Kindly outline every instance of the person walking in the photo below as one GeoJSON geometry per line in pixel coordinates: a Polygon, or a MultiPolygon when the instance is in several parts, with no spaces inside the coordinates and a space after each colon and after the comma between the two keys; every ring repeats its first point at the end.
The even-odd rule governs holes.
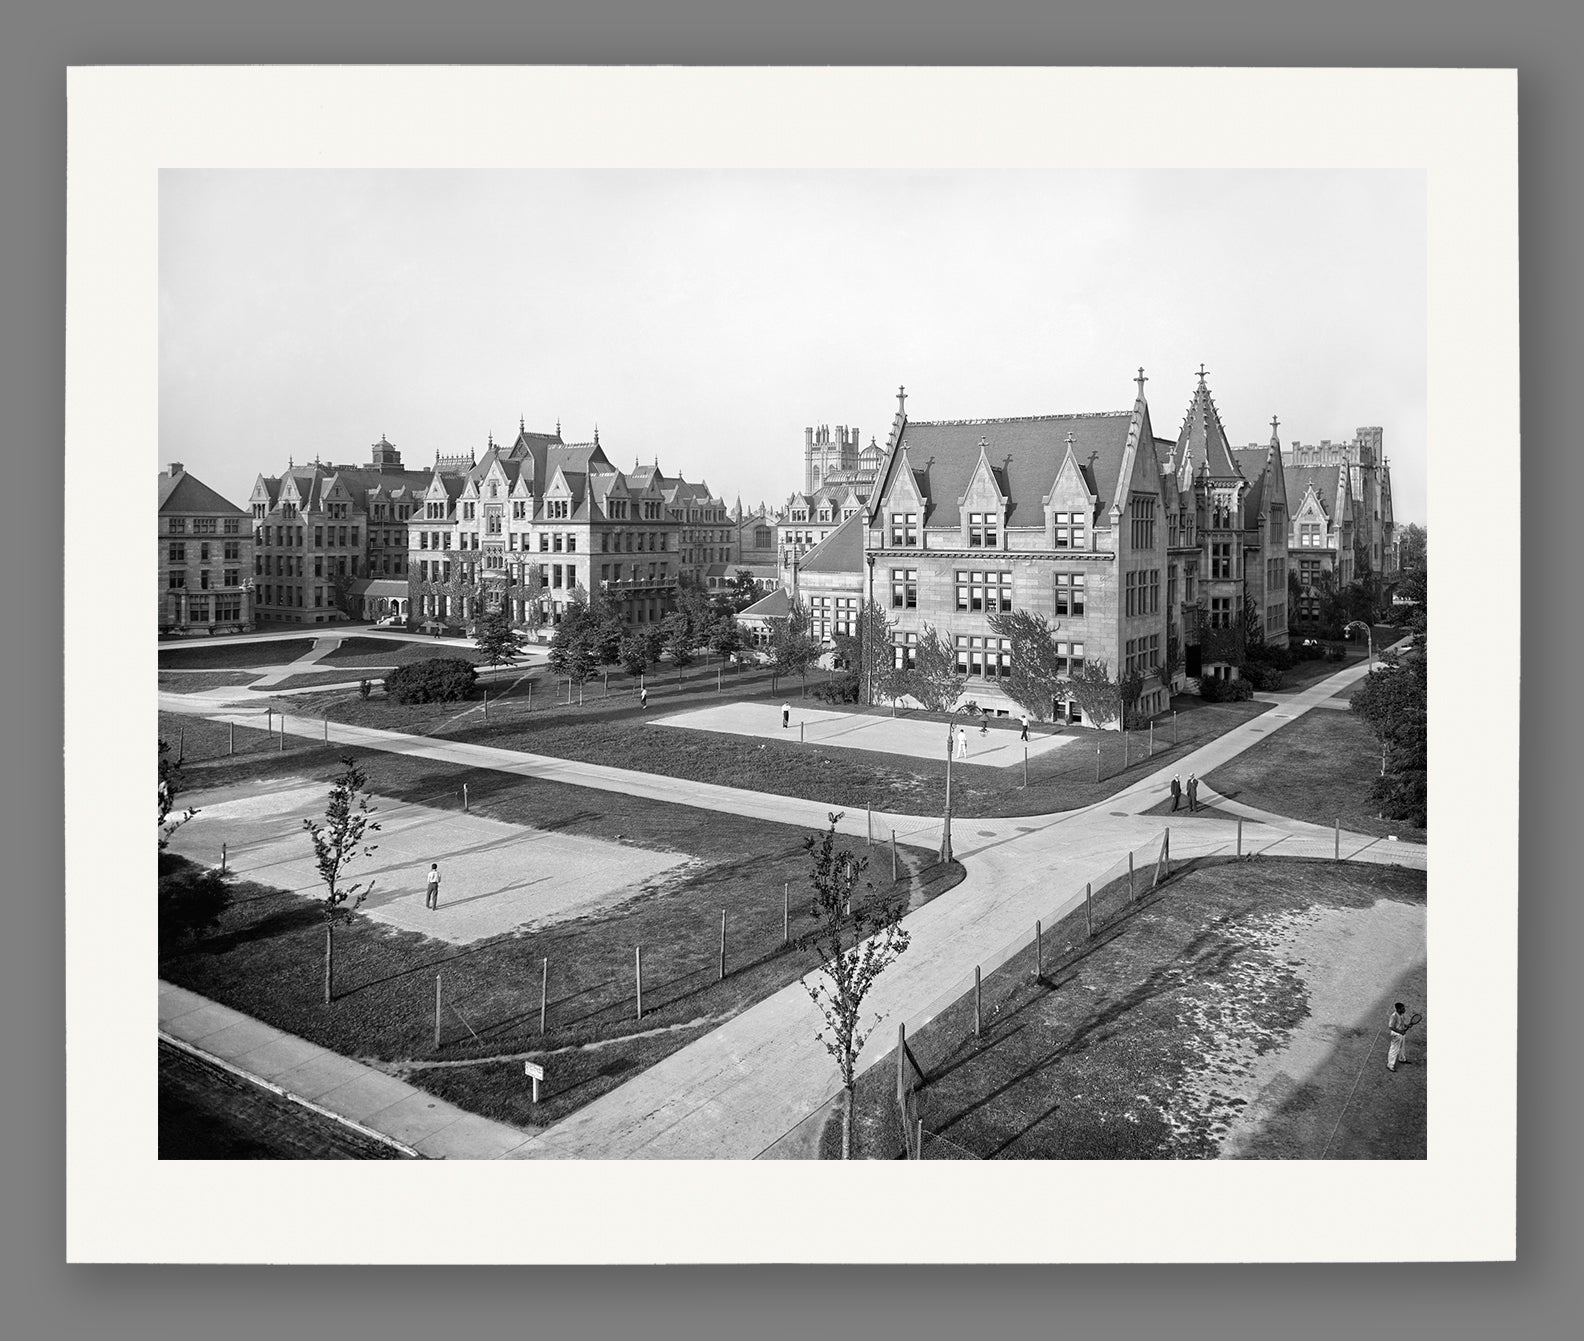
{"type": "Polygon", "coordinates": [[[956,758],[965,759],[968,754],[968,746],[965,726],[959,725],[956,732],[956,758]]]}
{"type": "Polygon", "coordinates": [[[646,710],[647,704],[647,687],[640,687],[640,692],[639,696],[641,709],[646,710]]]}
{"type": "Polygon", "coordinates": [[[1029,740],[1029,730],[1030,720],[1026,711],[1021,714],[1021,741],[1026,744],[1029,740]]]}
{"type": "Polygon", "coordinates": [[[1172,801],[1171,809],[1174,814],[1179,808],[1182,791],[1182,787],[1179,775],[1174,774],[1170,783],[1170,790],[1172,801]]]}
{"type": "Polygon", "coordinates": [[[1187,791],[1190,814],[1197,811],[1197,798],[1198,780],[1195,774],[1191,773],[1187,782],[1187,791]]]}
{"type": "Polygon", "coordinates": [[[784,702],[781,709],[782,724],[782,729],[788,729],[790,722],[790,704],[784,702]]]}
{"type": "Polygon", "coordinates": [[[1416,1024],[1422,1020],[1422,1016],[1416,1012],[1410,1017],[1403,1002],[1395,1002],[1393,1010],[1388,1019],[1388,1028],[1390,1039],[1387,1063],[1387,1070],[1395,1071],[1399,1062],[1406,1062],[1408,1058],[1407,1033],[1416,1024]]]}
{"type": "Polygon", "coordinates": [[[426,879],[426,908],[437,910],[441,878],[437,863],[432,863],[426,879]]]}

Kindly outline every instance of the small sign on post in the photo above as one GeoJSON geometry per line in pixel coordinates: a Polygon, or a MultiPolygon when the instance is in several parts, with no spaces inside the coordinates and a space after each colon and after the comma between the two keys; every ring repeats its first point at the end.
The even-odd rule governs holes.
{"type": "Polygon", "coordinates": [[[525,1076],[530,1077],[532,1082],[532,1102],[536,1104],[539,1100],[539,1086],[544,1077],[544,1070],[542,1065],[529,1062],[524,1062],[525,1076]]]}

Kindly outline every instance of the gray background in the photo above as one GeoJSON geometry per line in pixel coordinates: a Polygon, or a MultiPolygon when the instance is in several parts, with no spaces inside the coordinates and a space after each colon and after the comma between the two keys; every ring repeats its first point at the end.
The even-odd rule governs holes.
{"type": "MultiPolygon", "coordinates": [[[[1336,1],[1299,10],[1242,0],[1216,4],[1121,0],[1075,15],[1024,0],[967,4],[800,0],[757,15],[727,0],[587,0],[564,13],[493,1],[279,0],[226,10],[194,0],[58,3],[0,18],[0,406],[4,406],[3,769],[4,932],[0,940],[0,1294],[8,1336],[155,1337],[584,1335],[622,1337],[1041,1334],[1249,1337],[1572,1335],[1582,1304],[1576,1268],[1584,1194],[1570,1135],[1579,1111],[1579,976],[1568,961],[1581,940],[1579,883],[1564,866],[1561,817],[1580,733],[1568,687],[1580,662],[1574,556],[1562,551],[1581,481],[1567,395],[1583,366],[1579,259],[1581,90],[1574,62],[1584,43],[1578,4],[1336,1]],[[68,64],[261,63],[1090,64],[1516,67],[1520,71],[1523,348],[1525,697],[1521,887],[1519,1257],[1517,1265],[1213,1268],[432,1270],[89,1267],[64,1266],[60,692],[62,516],[65,79],[68,64]]],[[[1514,711],[1480,694],[1478,621],[1444,594],[1439,638],[1468,664],[1471,730],[1514,711]]],[[[1504,538],[1484,519],[1435,517],[1468,562],[1504,538]]],[[[1496,459],[1490,472],[1494,516],[1506,516],[1515,481],[1496,459]]],[[[142,490],[149,462],[131,461],[127,487],[142,490]]],[[[91,601],[76,592],[72,618],[91,618],[91,601]]],[[[1455,573],[1442,558],[1442,593],[1455,592],[1455,573]]],[[[103,599],[121,598],[110,564],[103,599]]]]}

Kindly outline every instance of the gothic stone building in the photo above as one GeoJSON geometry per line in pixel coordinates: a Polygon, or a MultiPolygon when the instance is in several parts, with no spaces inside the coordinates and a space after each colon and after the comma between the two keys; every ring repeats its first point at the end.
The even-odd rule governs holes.
{"type": "Polygon", "coordinates": [[[407,522],[431,477],[430,472],[403,469],[399,451],[381,435],[366,466],[309,464],[299,468],[289,461],[288,471],[279,477],[258,476],[250,497],[253,530],[255,605],[259,622],[321,624],[407,613],[407,522]]]}
{"type": "MultiPolygon", "coordinates": [[[[1010,644],[993,633],[989,620],[1000,611],[1026,608],[1050,619],[1066,670],[1102,658],[1114,675],[1142,674],[1146,684],[1136,710],[1147,716],[1168,706],[1170,687],[1159,678],[1174,643],[1185,651],[1170,684],[1180,687],[1186,675],[1235,673],[1236,635],[1247,604],[1269,641],[1286,642],[1286,495],[1277,443],[1240,458],[1231,451],[1202,374],[1176,440],[1155,437],[1141,371],[1132,409],[1019,418],[916,421],[907,416],[902,392],[882,471],[864,521],[868,592],[897,624],[895,662],[907,666],[927,623],[955,649],[959,669],[969,677],[967,696],[1000,713],[1017,710],[1003,688],[1012,671],[1010,644]]],[[[1076,705],[1067,704],[1059,715],[1081,721],[1076,705]]]]}
{"type": "Polygon", "coordinates": [[[596,434],[592,442],[567,445],[559,434],[528,432],[522,425],[510,448],[493,444],[463,476],[434,472],[408,531],[409,590],[414,619],[445,624],[469,623],[482,612],[505,610],[514,624],[532,629],[547,628],[559,620],[569,602],[599,591],[630,625],[657,622],[675,608],[681,526],[656,472],[625,475],[607,459],[596,434]]]}
{"type": "Polygon", "coordinates": [[[161,636],[242,632],[252,629],[253,618],[251,582],[253,539],[244,512],[186,471],[182,463],[174,462],[158,478],[158,567],[159,629],[161,636]]]}

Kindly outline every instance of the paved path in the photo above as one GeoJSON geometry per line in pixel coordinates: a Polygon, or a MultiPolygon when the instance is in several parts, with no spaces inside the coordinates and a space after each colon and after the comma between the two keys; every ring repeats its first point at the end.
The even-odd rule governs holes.
{"type": "Polygon", "coordinates": [[[260,1081],[295,1100],[389,1140],[411,1152],[430,1158],[495,1158],[511,1154],[534,1134],[463,1111],[394,1077],[282,1031],[163,980],[159,988],[159,1027],[162,1035],[186,1045],[203,1056],[260,1081]]]}
{"type": "MultiPolygon", "coordinates": [[[[911,949],[881,978],[868,1002],[885,1020],[860,1059],[868,1067],[891,1047],[898,1021],[915,1030],[969,987],[975,963],[987,972],[1020,950],[1038,918],[1050,926],[1081,900],[1085,881],[1101,881],[1125,865],[1128,852],[1146,864],[1159,852],[1167,822],[1144,813],[1168,796],[1172,773],[1206,774],[1367,673],[1362,663],[1283,699],[1280,704],[1087,809],[1033,817],[954,821],[954,847],[968,874],[958,888],[908,915],[911,949]]],[[[513,1158],[752,1158],[768,1150],[838,1088],[831,1061],[814,1036],[821,1022],[802,985],[795,982],[510,1151],[513,1158]]],[[[834,805],[488,747],[331,724],[332,740],[687,805],[821,828],[834,805]]],[[[1242,827],[1245,851],[1330,859],[1333,831],[1275,816],[1242,827]]],[[[1172,827],[1170,845],[1173,858],[1233,852],[1236,820],[1197,817],[1172,827]]],[[[1342,858],[1425,868],[1426,848],[1343,832],[1342,858]]],[[[226,720],[235,689],[201,695],[161,695],[160,708],[226,720]]],[[[939,817],[876,814],[877,827],[925,844],[938,841],[939,817]]],[[[847,812],[841,831],[862,836],[866,816],[847,812]]],[[[320,736],[322,723],[303,718],[303,735],[320,736]]]]}

